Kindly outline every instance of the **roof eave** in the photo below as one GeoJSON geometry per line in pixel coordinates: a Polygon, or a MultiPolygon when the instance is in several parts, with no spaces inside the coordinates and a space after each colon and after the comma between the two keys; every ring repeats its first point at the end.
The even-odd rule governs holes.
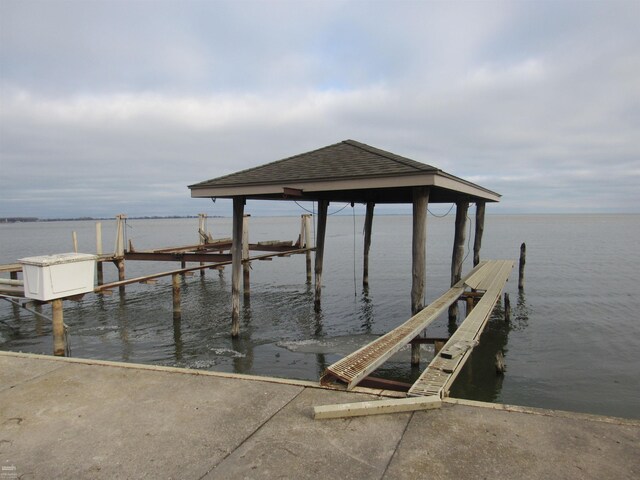
{"type": "Polygon", "coordinates": [[[373,177],[349,179],[300,181],[296,182],[227,186],[206,186],[194,185],[190,186],[192,198],[230,198],[243,196],[252,197],[282,195],[284,187],[299,190],[311,195],[322,193],[329,194],[334,191],[396,188],[422,186],[430,186],[448,190],[471,197],[475,200],[481,200],[489,202],[498,202],[501,196],[497,193],[440,171],[435,171],[410,175],[389,177],[373,177]]]}

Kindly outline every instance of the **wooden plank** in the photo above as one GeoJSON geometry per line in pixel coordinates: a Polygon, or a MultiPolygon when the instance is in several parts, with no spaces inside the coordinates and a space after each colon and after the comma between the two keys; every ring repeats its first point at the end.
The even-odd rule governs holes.
{"type": "Polygon", "coordinates": [[[370,415],[395,413],[440,408],[442,404],[440,397],[434,396],[428,397],[419,397],[385,400],[380,400],[331,405],[319,406],[314,407],[314,419],[318,420],[323,419],[341,418],[370,415]]]}

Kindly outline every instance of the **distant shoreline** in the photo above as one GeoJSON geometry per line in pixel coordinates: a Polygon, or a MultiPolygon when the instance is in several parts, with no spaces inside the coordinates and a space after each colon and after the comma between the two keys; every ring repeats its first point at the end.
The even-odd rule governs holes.
{"type": "MultiPolygon", "coordinates": [[[[114,220],[114,217],[82,217],[60,218],[50,218],[26,217],[0,217],[0,223],[22,223],[45,222],[72,221],[99,221],[114,220]]],[[[169,219],[198,218],[198,215],[170,215],[166,216],[135,216],[127,217],[127,219],[134,219],[138,220],[151,219],[149,220],[158,219],[169,219]]],[[[216,216],[209,216],[209,218],[219,218],[216,216]]]]}

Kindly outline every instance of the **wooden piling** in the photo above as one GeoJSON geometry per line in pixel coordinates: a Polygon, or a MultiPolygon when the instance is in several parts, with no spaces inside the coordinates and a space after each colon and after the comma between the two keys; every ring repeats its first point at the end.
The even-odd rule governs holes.
{"type": "Polygon", "coordinates": [[[509,322],[511,318],[511,308],[509,295],[506,291],[504,294],[504,318],[505,322],[509,322]]]}
{"type": "Polygon", "coordinates": [[[420,351],[421,347],[419,342],[411,342],[411,365],[414,366],[418,366],[420,363],[421,353],[420,351]]]}
{"type": "MultiPolygon", "coordinates": [[[[102,226],[101,222],[96,222],[96,252],[98,256],[102,256],[103,252],[102,237],[102,226]]],[[[97,281],[98,285],[102,285],[104,283],[103,262],[98,260],[96,265],[97,269],[97,281]]]]}
{"type": "MultiPolygon", "coordinates": [[[[451,275],[451,287],[461,279],[462,265],[464,257],[464,252],[466,233],[466,222],[469,204],[468,201],[459,201],[456,205],[455,229],[453,250],[452,254],[451,275]]],[[[455,301],[449,308],[449,321],[454,323],[457,319],[458,313],[458,305],[455,301]]]]}
{"type": "Polygon", "coordinates": [[[74,253],[78,253],[78,242],[77,233],[76,231],[72,231],[72,240],[74,253]]]}
{"type": "Polygon", "coordinates": [[[520,248],[519,269],[519,273],[518,286],[519,290],[524,290],[524,286],[525,282],[524,277],[524,272],[526,260],[526,244],[522,243],[520,248]]]}
{"type": "Polygon", "coordinates": [[[364,238],[363,273],[363,287],[366,288],[369,286],[369,254],[371,242],[371,238],[373,217],[375,204],[372,202],[367,202],[366,207],[365,225],[364,238]]]}
{"type": "Polygon", "coordinates": [[[53,324],[52,328],[53,332],[53,354],[56,356],[65,356],[66,346],[64,330],[63,311],[63,299],[56,299],[51,301],[52,309],[52,320],[53,324]]]}
{"type": "Polygon", "coordinates": [[[304,248],[308,249],[305,253],[306,261],[306,280],[307,284],[311,284],[312,278],[312,271],[311,252],[310,248],[312,248],[312,234],[311,225],[312,219],[310,214],[303,214],[302,219],[303,229],[304,235],[301,234],[301,243],[304,238],[304,248]]]}
{"type": "MultiPolygon", "coordinates": [[[[198,214],[199,218],[199,227],[198,231],[199,235],[199,244],[204,245],[207,241],[207,225],[206,227],[207,214],[205,213],[198,214]]],[[[205,268],[200,271],[200,277],[205,277],[205,268]]],[[[200,265],[203,266],[205,262],[200,262],[200,265]]]]}
{"type": "Polygon", "coordinates": [[[475,301],[474,297],[470,296],[467,296],[466,301],[466,306],[465,317],[469,315],[473,309],[475,305],[475,301]]]}
{"type": "Polygon", "coordinates": [[[473,249],[474,253],[473,258],[473,265],[474,267],[478,265],[480,261],[480,255],[481,245],[484,228],[485,212],[486,202],[477,201],[476,204],[475,229],[474,241],[474,245],[473,249]]]}
{"type": "Polygon", "coordinates": [[[242,266],[242,239],[243,229],[244,207],[245,201],[244,197],[233,197],[233,216],[232,239],[232,325],[231,334],[233,338],[239,336],[240,292],[240,278],[242,266]]]}
{"type": "Polygon", "coordinates": [[[324,251],[327,216],[329,202],[326,200],[320,200],[318,203],[318,219],[316,244],[315,267],[315,286],[314,309],[316,312],[320,312],[321,300],[321,287],[323,264],[323,257],[324,251]]]}
{"type": "Polygon", "coordinates": [[[426,268],[426,219],[429,197],[429,189],[426,187],[415,187],[413,190],[413,221],[412,244],[412,274],[411,307],[412,315],[416,314],[423,309],[424,303],[426,268]]]}
{"type": "Polygon", "coordinates": [[[172,276],[172,283],[173,305],[173,319],[177,320],[181,318],[181,275],[174,273],[172,276]]]}
{"type": "MultiPolygon", "coordinates": [[[[124,258],[119,258],[121,259],[116,260],[116,264],[118,271],[118,281],[122,281],[125,280],[125,263],[124,258]]],[[[125,287],[126,286],[123,285],[119,286],[119,293],[122,293],[121,294],[125,292],[125,287]]]]}
{"type": "Polygon", "coordinates": [[[250,294],[250,263],[248,260],[250,256],[249,245],[249,215],[244,215],[243,218],[242,246],[243,274],[243,292],[245,301],[249,300],[250,294]]]}

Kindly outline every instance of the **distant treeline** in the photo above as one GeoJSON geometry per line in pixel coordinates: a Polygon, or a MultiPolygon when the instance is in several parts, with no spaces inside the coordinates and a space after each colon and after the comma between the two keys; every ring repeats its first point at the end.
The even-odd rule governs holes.
{"type": "MultiPolygon", "coordinates": [[[[74,221],[92,221],[113,220],[113,218],[95,217],[83,217],[42,219],[35,217],[0,217],[0,223],[13,223],[36,222],[74,221]]],[[[128,219],[168,219],[191,218],[198,218],[198,215],[188,215],[186,216],[174,215],[168,216],[136,216],[128,217],[128,219]]],[[[212,216],[209,218],[217,218],[216,216],[212,216]]]]}

